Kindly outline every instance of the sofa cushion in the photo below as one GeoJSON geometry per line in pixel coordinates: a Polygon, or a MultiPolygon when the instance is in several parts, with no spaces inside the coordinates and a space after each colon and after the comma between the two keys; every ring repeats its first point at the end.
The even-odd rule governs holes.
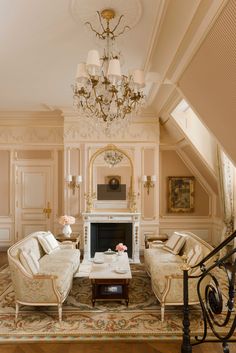
{"type": "Polygon", "coordinates": [[[182,265],[182,260],[180,256],[179,255],[175,255],[163,249],[163,247],[161,248],[152,248],[144,249],[144,260],[146,268],[146,269],[150,275],[151,271],[151,267],[156,266],[156,264],[161,263],[166,263],[164,264],[171,263],[181,263],[182,265]]]}
{"type": "Polygon", "coordinates": [[[65,267],[65,265],[62,260],[62,262],[60,263],[55,263],[51,262],[40,263],[40,274],[54,275],[57,276],[56,281],[56,286],[58,291],[59,291],[63,298],[67,295],[71,287],[73,276],[73,268],[72,264],[67,263],[65,267]]]}
{"type": "Polygon", "coordinates": [[[27,272],[31,274],[37,274],[39,271],[39,262],[37,259],[37,258],[33,252],[29,249],[25,250],[26,249],[20,249],[19,254],[19,258],[21,263],[27,272]]]}
{"type": "Polygon", "coordinates": [[[168,240],[162,248],[176,255],[179,254],[180,251],[184,245],[186,240],[186,236],[182,234],[175,232],[173,234],[168,240]]]}
{"type": "Polygon", "coordinates": [[[50,254],[52,252],[56,249],[59,249],[59,245],[57,241],[51,232],[49,232],[42,234],[38,235],[38,239],[46,254],[50,254]]]}
{"type": "Polygon", "coordinates": [[[64,264],[65,268],[67,266],[72,266],[72,271],[74,274],[77,270],[79,266],[80,262],[80,250],[78,249],[66,249],[60,248],[60,250],[58,251],[53,251],[53,252],[42,257],[39,261],[40,269],[40,273],[42,268],[45,269],[52,263],[56,265],[64,264]]]}

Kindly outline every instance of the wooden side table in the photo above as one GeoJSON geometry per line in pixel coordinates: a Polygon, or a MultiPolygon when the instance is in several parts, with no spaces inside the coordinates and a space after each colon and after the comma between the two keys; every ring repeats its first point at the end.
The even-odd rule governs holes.
{"type": "Polygon", "coordinates": [[[70,237],[67,237],[63,234],[59,234],[55,236],[56,240],[60,242],[69,241],[73,242],[76,248],[79,249],[80,241],[80,234],[78,233],[72,233],[70,237]]]}

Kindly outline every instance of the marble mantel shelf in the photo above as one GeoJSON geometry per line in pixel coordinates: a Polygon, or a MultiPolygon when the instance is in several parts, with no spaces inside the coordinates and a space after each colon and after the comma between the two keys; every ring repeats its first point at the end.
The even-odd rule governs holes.
{"type": "Polygon", "coordinates": [[[83,213],[83,224],[84,260],[85,261],[91,260],[91,223],[132,223],[132,258],[130,259],[132,262],[139,263],[140,261],[139,255],[140,233],[140,213],[129,212],[111,211],[94,211],[87,213],[88,212],[83,213]]]}

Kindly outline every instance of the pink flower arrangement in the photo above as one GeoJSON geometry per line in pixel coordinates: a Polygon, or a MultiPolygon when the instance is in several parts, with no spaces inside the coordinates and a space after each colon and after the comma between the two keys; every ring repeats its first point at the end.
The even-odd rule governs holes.
{"type": "Polygon", "coordinates": [[[66,215],[62,216],[59,219],[59,224],[64,225],[70,225],[75,223],[75,217],[66,215]]]}
{"type": "Polygon", "coordinates": [[[120,243],[116,245],[116,251],[126,251],[127,250],[127,246],[122,243],[120,243]]]}

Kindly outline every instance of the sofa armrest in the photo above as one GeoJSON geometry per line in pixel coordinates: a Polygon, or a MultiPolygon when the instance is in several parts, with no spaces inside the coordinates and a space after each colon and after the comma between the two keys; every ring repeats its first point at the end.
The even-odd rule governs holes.
{"type": "Polygon", "coordinates": [[[46,274],[42,273],[38,273],[38,274],[33,275],[33,279],[39,280],[48,279],[54,279],[54,280],[58,278],[58,276],[54,275],[46,274]]]}

